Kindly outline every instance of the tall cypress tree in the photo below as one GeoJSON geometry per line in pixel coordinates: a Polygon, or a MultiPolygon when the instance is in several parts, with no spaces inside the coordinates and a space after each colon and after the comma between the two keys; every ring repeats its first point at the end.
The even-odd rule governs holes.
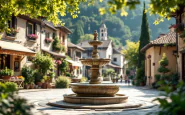
{"type": "Polygon", "coordinates": [[[143,63],[145,59],[145,53],[142,53],[140,50],[146,45],[150,42],[150,40],[149,27],[147,15],[145,9],[145,1],[144,3],[143,15],[142,20],[141,31],[140,40],[139,51],[138,64],[138,68],[142,67],[140,66],[145,66],[141,64],[143,63]]]}

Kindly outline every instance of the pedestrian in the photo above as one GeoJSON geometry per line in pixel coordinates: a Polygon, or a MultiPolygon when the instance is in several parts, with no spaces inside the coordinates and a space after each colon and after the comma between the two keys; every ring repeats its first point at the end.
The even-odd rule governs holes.
{"type": "Polygon", "coordinates": [[[127,74],[125,77],[125,84],[126,84],[128,79],[127,74]]]}
{"type": "Polygon", "coordinates": [[[120,76],[121,82],[122,83],[123,76],[122,75],[120,76]]]}

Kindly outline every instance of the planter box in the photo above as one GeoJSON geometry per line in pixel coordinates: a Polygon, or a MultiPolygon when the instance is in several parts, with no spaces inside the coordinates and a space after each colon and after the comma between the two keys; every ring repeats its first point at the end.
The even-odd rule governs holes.
{"type": "Polygon", "coordinates": [[[82,80],[78,78],[74,78],[70,81],[73,83],[78,83],[82,80]]]}
{"type": "Polygon", "coordinates": [[[8,40],[14,41],[16,38],[15,36],[6,36],[5,38],[8,40]]]}
{"type": "Polygon", "coordinates": [[[109,77],[103,77],[103,81],[111,81],[111,78],[109,77]]]}

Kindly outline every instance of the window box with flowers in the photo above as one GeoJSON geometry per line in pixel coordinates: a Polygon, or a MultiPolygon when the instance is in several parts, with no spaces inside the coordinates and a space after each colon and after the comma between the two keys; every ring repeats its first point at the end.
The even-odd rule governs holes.
{"type": "Polygon", "coordinates": [[[33,41],[36,42],[36,41],[38,38],[39,37],[35,34],[30,34],[27,36],[29,41],[33,41]]]}
{"type": "Polygon", "coordinates": [[[47,38],[45,38],[45,43],[49,44],[49,43],[53,42],[53,39],[47,38]]]}
{"type": "Polygon", "coordinates": [[[15,40],[16,39],[16,35],[19,31],[19,29],[9,28],[6,30],[6,39],[11,40],[15,40]]]}

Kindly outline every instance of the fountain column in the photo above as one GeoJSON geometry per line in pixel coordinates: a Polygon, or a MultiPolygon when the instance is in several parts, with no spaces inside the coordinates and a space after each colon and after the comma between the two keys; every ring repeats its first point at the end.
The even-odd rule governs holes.
{"type": "Polygon", "coordinates": [[[97,63],[98,63],[96,59],[99,59],[98,49],[98,45],[100,45],[103,43],[99,41],[98,40],[98,34],[96,30],[94,32],[94,41],[93,41],[89,44],[93,46],[92,57],[94,60],[95,61],[91,62],[95,64],[92,64],[91,70],[92,74],[91,75],[90,82],[88,83],[93,84],[99,84],[103,81],[101,81],[100,69],[100,65],[96,64],[97,63]]]}

